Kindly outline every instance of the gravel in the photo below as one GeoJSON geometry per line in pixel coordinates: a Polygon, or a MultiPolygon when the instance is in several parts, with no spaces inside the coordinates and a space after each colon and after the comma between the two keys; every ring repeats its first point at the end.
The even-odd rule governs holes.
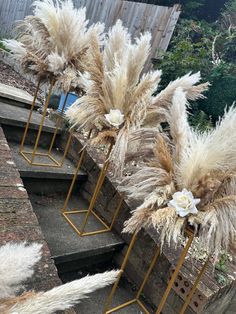
{"type": "Polygon", "coordinates": [[[23,77],[18,73],[10,66],[6,64],[2,61],[0,59],[0,83],[12,86],[26,91],[33,96],[35,91],[35,85],[31,82],[23,77]]]}

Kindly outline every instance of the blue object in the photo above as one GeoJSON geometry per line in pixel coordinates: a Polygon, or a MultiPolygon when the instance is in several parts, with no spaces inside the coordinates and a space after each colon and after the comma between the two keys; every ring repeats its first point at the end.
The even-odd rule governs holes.
{"type": "MultiPolygon", "coordinates": [[[[68,93],[67,99],[66,102],[63,113],[65,113],[65,112],[78,98],[78,96],[76,94],[72,93],[68,93]]],[[[63,108],[66,97],[66,94],[62,93],[60,99],[58,110],[61,114],[63,108]]]]}

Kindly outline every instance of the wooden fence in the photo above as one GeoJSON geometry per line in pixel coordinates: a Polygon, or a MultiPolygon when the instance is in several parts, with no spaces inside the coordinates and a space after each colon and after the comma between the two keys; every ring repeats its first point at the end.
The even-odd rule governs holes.
{"type": "MultiPolygon", "coordinates": [[[[87,10],[87,18],[93,23],[100,21],[105,23],[107,29],[115,23],[120,18],[133,36],[138,36],[140,32],[149,31],[152,33],[152,50],[149,58],[156,58],[157,49],[166,50],[179,17],[180,11],[179,6],[167,7],[135,2],[118,0],[73,0],[73,1],[77,7],[86,6],[87,10]]],[[[0,0],[0,36],[5,37],[13,36],[13,28],[15,21],[23,19],[27,15],[32,14],[32,6],[33,0],[0,0]]]]}

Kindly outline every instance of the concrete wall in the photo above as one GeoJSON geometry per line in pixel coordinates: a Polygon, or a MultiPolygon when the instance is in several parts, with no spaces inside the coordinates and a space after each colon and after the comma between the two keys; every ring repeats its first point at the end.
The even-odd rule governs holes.
{"type": "Polygon", "coordinates": [[[56,268],[51,258],[51,255],[48,247],[45,241],[37,219],[34,213],[26,191],[23,186],[23,183],[12,157],[11,152],[2,129],[0,125],[0,227],[0,246],[12,241],[13,242],[22,242],[26,241],[28,243],[35,242],[43,244],[43,253],[42,258],[36,265],[34,275],[25,282],[25,285],[28,290],[45,291],[56,286],[61,284],[56,268]]]}
{"type": "MultiPolygon", "coordinates": [[[[204,276],[198,289],[191,302],[191,306],[186,313],[222,314],[228,306],[234,292],[235,284],[232,279],[226,284],[221,286],[214,277],[212,264],[204,276]]],[[[148,297],[148,301],[152,304],[157,305],[166,287],[167,283],[176,263],[177,259],[181,252],[181,247],[175,248],[164,247],[163,251],[154,268],[149,280],[144,289],[144,295],[148,297]]],[[[141,231],[128,263],[126,271],[127,277],[138,287],[141,282],[147,268],[157,247],[158,239],[151,232],[141,231]]],[[[202,264],[196,262],[192,263],[188,259],[184,264],[175,283],[174,288],[171,292],[164,310],[162,314],[174,314],[178,313],[202,264]]],[[[116,189],[116,184],[112,178],[112,174],[108,172],[96,204],[96,210],[107,222],[111,221],[112,216],[121,197],[116,189]]],[[[89,147],[82,167],[88,172],[88,179],[81,187],[81,192],[85,199],[90,200],[100,171],[99,165],[101,166],[104,160],[104,155],[98,150],[89,147]]],[[[131,208],[124,202],[119,216],[114,225],[113,231],[117,233],[124,239],[127,244],[122,253],[116,256],[116,262],[120,265],[124,257],[130,240],[130,236],[121,233],[124,222],[130,215],[131,208]]],[[[70,158],[76,162],[79,157],[79,152],[85,143],[84,138],[78,134],[72,138],[72,144],[69,153],[70,158]]],[[[58,145],[65,146],[66,140],[65,136],[58,145]]],[[[229,273],[234,271],[236,268],[229,266],[229,273]]]]}

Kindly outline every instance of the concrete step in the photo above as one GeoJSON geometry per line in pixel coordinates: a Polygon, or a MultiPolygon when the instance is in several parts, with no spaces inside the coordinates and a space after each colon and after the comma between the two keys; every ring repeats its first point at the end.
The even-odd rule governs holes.
{"type": "MultiPolygon", "coordinates": [[[[19,143],[9,142],[9,145],[13,154],[13,158],[20,173],[22,179],[27,178],[34,178],[38,180],[38,181],[47,179],[56,180],[67,180],[71,181],[74,175],[76,169],[74,164],[68,159],[65,159],[64,163],[62,167],[36,166],[31,166],[23,157],[19,152],[19,143]]],[[[53,150],[51,155],[57,160],[62,160],[62,152],[53,150]]],[[[87,180],[87,175],[84,171],[80,170],[78,176],[78,180],[83,181],[87,180]]],[[[34,161],[45,163],[51,161],[43,157],[36,157],[34,161]]],[[[24,148],[27,151],[32,151],[33,147],[31,146],[25,145],[24,148]]],[[[42,153],[47,153],[47,149],[39,148],[38,151],[42,153]]],[[[40,188],[43,188],[43,184],[40,188]]],[[[46,181],[44,184],[47,185],[46,181]]]]}
{"type": "MultiPolygon", "coordinates": [[[[38,195],[30,192],[29,197],[34,210],[37,216],[44,235],[56,264],[59,272],[70,272],[91,265],[106,262],[112,259],[114,254],[123,247],[124,243],[119,237],[111,232],[100,234],[93,236],[79,237],[77,233],[72,228],[61,214],[61,209],[64,203],[66,195],[64,194],[38,195]]],[[[72,196],[68,205],[68,209],[87,209],[89,204],[78,194],[72,196]]],[[[101,229],[101,223],[91,217],[89,220],[86,231],[101,229]]],[[[81,226],[83,215],[74,215],[73,221],[76,225],[81,226]]]]}
{"type": "MultiPolygon", "coordinates": [[[[28,92],[18,88],[0,83],[0,102],[6,103],[9,104],[20,107],[28,108],[28,110],[31,106],[33,100],[33,96],[28,93],[28,92]]],[[[35,108],[39,108],[41,105],[39,101],[36,101],[35,106],[35,108]]]]}
{"type": "MultiPolygon", "coordinates": [[[[104,289],[99,290],[92,294],[91,294],[89,298],[82,301],[81,304],[77,305],[75,308],[76,313],[81,314],[99,314],[103,313],[106,300],[112,289],[112,285],[104,289]]],[[[119,287],[114,295],[114,299],[110,308],[110,309],[115,307],[135,298],[135,291],[137,294],[135,287],[125,280],[121,280],[119,287]]],[[[145,312],[141,310],[142,309],[135,303],[125,308],[121,309],[113,313],[126,314],[144,314],[145,312]]],[[[145,305],[149,311],[149,313],[155,313],[154,309],[153,309],[148,305],[144,302],[145,305]]],[[[141,296],[140,300],[143,301],[141,296]]],[[[87,274],[82,274],[85,275],[87,274]]]]}
{"type": "MultiPolygon", "coordinates": [[[[0,123],[3,129],[8,142],[11,141],[20,142],[22,138],[24,131],[29,115],[30,110],[25,108],[17,107],[16,106],[0,102],[0,123]]],[[[36,111],[33,112],[28,132],[25,143],[28,144],[33,144],[35,141],[38,129],[41,121],[42,115],[36,111]]],[[[44,125],[42,131],[39,144],[41,146],[49,146],[55,129],[55,123],[46,117],[44,121],[44,125]]],[[[62,132],[62,130],[59,128],[57,132],[57,138],[62,132]]]]}
{"type": "MultiPolygon", "coordinates": [[[[24,128],[27,122],[30,110],[26,108],[16,107],[16,106],[0,102],[0,123],[4,125],[9,125],[24,128]]],[[[33,111],[33,112],[30,125],[30,129],[38,130],[42,115],[36,111],[33,111]]],[[[46,116],[44,123],[43,130],[44,132],[53,133],[55,129],[55,124],[47,117],[46,116]]],[[[60,134],[61,130],[59,130],[60,134]]]]}

